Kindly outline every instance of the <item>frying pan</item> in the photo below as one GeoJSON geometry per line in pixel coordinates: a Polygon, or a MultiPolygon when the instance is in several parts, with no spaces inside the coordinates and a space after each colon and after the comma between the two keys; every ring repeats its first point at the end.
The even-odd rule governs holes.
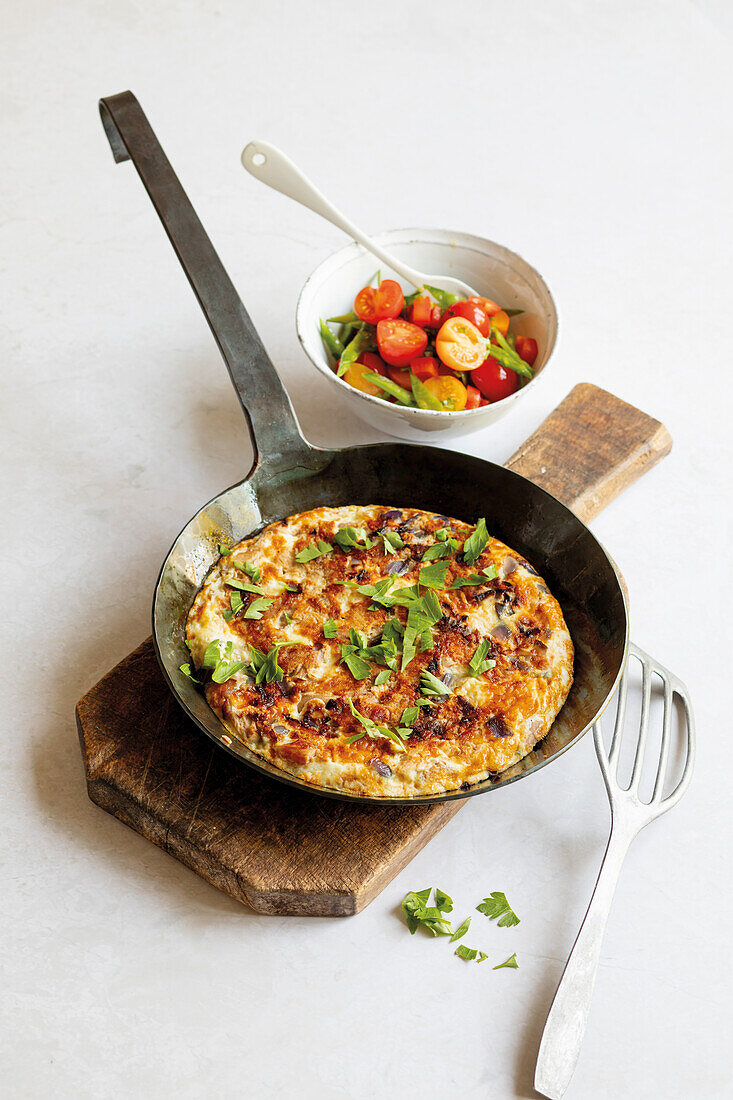
{"type": "Polygon", "coordinates": [[[523,476],[489,461],[417,444],[382,443],[332,450],[313,446],[303,437],[287,394],[249,316],[135,97],[128,91],[99,101],[101,117],[116,163],[130,159],[137,170],[203,310],[225,362],[247,420],[255,457],[249,476],[208,501],[186,524],[163,562],[153,599],[153,635],[157,658],[171,691],[188,716],[206,735],[242,763],[276,780],[318,795],[352,802],[407,805],[434,803],[483,794],[535,772],[575,744],[606,708],[625,664],[628,645],[628,613],[622,582],[610,557],[584,523],[562,503],[523,476]],[[545,579],[562,608],[575,645],[574,684],[548,736],[516,766],[469,788],[414,798],[369,797],[315,787],[272,766],[233,738],[195,687],[178,669],[190,657],[183,641],[188,609],[210,568],[219,558],[218,545],[247,539],[273,520],[321,506],[334,506],[372,504],[425,509],[473,523],[483,515],[491,532],[527,558],[545,579]]]}

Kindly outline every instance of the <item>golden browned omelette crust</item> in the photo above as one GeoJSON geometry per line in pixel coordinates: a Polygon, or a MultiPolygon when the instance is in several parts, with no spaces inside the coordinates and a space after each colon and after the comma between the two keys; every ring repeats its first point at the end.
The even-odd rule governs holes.
{"type": "Polygon", "coordinates": [[[187,621],[187,640],[195,669],[208,668],[207,701],[234,737],[274,765],[311,784],[371,796],[417,796],[461,788],[501,772],[528,753],[546,735],[572,684],[573,645],[558,603],[529,564],[497,539],[489,537],[481,520],[477,527],[424,511],[370,506],[315,509],[274,523],[221,557],[196,597],[187,621]]]}

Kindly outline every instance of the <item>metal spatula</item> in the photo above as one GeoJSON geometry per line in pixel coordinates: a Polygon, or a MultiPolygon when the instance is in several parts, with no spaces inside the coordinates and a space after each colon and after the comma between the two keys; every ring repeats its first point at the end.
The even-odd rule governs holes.
{"type": "Polygon", "coordinates": [[[594,725],[594,740],[611,807],[612,821],[608,844],[590,904],[565,968],[550,1010],[540,1045],[534,1083],[537,1090],[551,1100],[559,1100],[564,1095],[576,1066],[586,1026],[606,924],[623,860],[632,841],[642,828],[677,804],[689,784],[693,767],[695,748],[694,722],[687,688],[679,679],[631,643],[628,656],[638,658],[643,670],[641,716],[631,779],[628,788],[622,788],[617,777],[625,721],[630,659],[627,663],[619,686],[617,716],[608,755],[603,743],[600,722],[594,725]],[[641,801],[639,791],[649,726],[652,678],[655,674],[661,679],[664,690],[663,726],[654,786],[650,802],[641,801]],[[682,701],[685,715],[679,734],[686,750],[685,761],[680,779],[670,794],[663,796],[672,738],[673,701],[675,694],[682,701]]]}

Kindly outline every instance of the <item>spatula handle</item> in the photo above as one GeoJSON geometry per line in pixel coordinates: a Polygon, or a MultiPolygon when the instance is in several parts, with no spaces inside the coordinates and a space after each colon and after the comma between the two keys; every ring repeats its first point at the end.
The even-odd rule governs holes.
{"type": "Polygon", "coordinates": [[[561,1100],[572,1077],[579,1055],[586,1027],[606,925],[622,864],[633,834],[613,827],[592,898],[559,984],[547,1019],[541,1042],[535,1074],[535,1088],[551,1100],[561,1100]]]}
{"type": "Polygon", "coordinates": [[[303,439],[289,398],[246,310],[135,96],[126,92],[100,100],[100,114],[116,162],[132,161],[160,218],[209,324],[226,364],[247,419],[255,455],[255,461],[274,473],[300,465],[312,467],[319,453],[303,439]]]}

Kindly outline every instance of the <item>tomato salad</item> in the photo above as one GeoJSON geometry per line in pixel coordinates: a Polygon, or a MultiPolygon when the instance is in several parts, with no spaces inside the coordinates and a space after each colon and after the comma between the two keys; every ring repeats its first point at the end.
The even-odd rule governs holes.
{"type": "Polygon", "coordinates": [[[407,296],[395,280],[376,278],[377,285],[363,287],[355,298],[353,312],[320,322],[321,335],[337,376],[360,391],[402,405],[441,411],[461,411],[475,409],[508,397],[533,377],[538,347],[535,338],[514,335],[510,330],[511,317],[523,311],[502,309],[496,302],[484,297],[463,298],[428,285],[407,296]]]}

